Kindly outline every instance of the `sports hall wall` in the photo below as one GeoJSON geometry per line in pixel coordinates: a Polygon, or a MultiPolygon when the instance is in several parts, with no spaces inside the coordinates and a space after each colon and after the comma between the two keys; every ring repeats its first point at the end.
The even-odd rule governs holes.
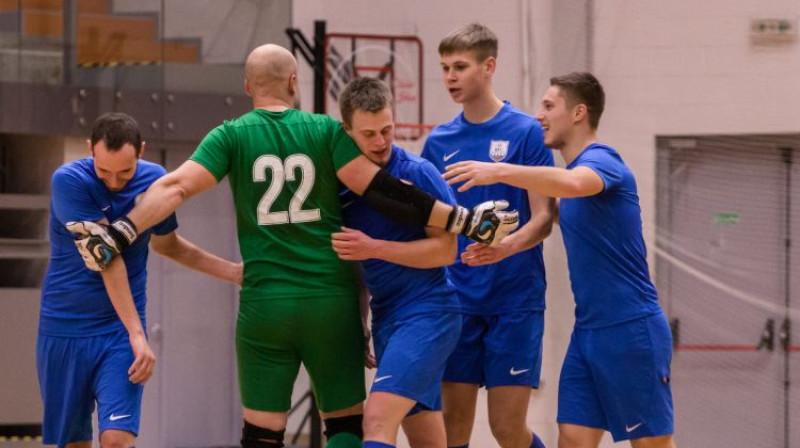
{"type": "MultiPolygon", "coordinates": [[[[498,96],[533,114],[551,76],[574,70],[592,70],[606,87],[606,110],[600,128],[600,138],[618,149],[637,177],[652,273],[665,261],[657,256],[659,190],[658,137],[683,136],[800,134],[800,43],[797,38],[783,44],[754,45],[749,32],[752,18],[793,18],[796,27],[800,4],[795,0],[601,0],[502,0],[494,3],[469,0],[293,0],[290,8],[292,25],[311,37],[315,20],[326,20],[328,32],[342,32],[417,35],[424,43],[424,105],[427,123],[438,124],[448,120],[460,111],[443,88],[439,75],[437,44],[447,32],[470,21],[480,21],[494,30],[500,39],[500,57],[494,84],[498,96]]],[[[222,316],[181,314],[185,308],[213,306],[212,300],[233,300],[235,292],[207,283],[197,283],[196,277],[159,260],[152,265],[166,274],[152,274],[150,279],[176,303],[186,303],[186,307],[166,305],[159,309],[173,320],[185,344],[167,354],[160,366],[174,373],[208,369],[220,377],[219,386],[203,390],[165,381],[151,385],[147,394],[160,403],[180,403],[181,407],[163,405],[164,421],[173,422],[169,428],[147,418],[151,409],[145,408],[144,423],[157,430],[160,440],[186,444],[205,439],[220,443],[235,443],[239,422],[235,402],[236,388],[230,338],[235,311],[231,305],[222,316]],[[224,402],[224,408],[208,412],[191,406],[200,394],[214,395],[201,403],[224,402]],[[211,344],[215,359],[209,359],[201,346],[211,344]],[[219,294],[213,298],[198,297],[208,290],[219,294]],[[213,323],[222,318],[230,323],[222,328],[213,323]],[[179,285],[191,285],[191,297],[179,285]]],[[[556,227],[545,245],[548,287],[542,388],[534,392],[528,420],[549,447],[556,444],[555,416],[558,374],[573,322],[573,304],[561,235],[556,227]]],[[[201,38],[217,46],[203,54],[209,61],[242,62],[248,42],[222,39],[201,24],[229,20],[233,26],[247,19],[239,2],[204,1],[191,18],[170,20],[166,33],[173,37],[207,34],[201,38]]],[[[227,255],[236,252],[232,221],[210,224],[219,214],[194,203],[178,214],[187,236],[213,241],[204,245],[227,255]],[[216,239],[226,229],[231,235],[216,239]]],[[[705,446],[681,430],[695,423],[682,418],[681,407],[700,406],[679,393],[676,397],[676,439],[680,447],[705,446]]],[[[493,447],[485,407],[479,409],[472,446],[493,447]]],[[[160,7],[160,1],[115,0],[115,9],[134,11],[160,7]]],[[[303,109],[312,110],[311,70],[302,61],[303,109]]],[[[255,29],[255,39],[286,41],[281,29],[255,29]]],[[[182,146],[168,155],[169,168],[175,168],[191,149],[182,146]]],[[[227,191],[217,192],[208,202],[226,211],[227,191]]],[[[795,423],[800,413],[800,390],[790,397],[795,423]]],[[[301,376],[296,392],[297,398],[308,386],[307,379],[301,376]]],[[[749,424],[746,416],[719,431],[749,424]]],[[[742,367],[733,361],[721,364],[721,371],[742,367]]],[[[794,360],[793,381],[799,383],[800,364],[794,360]]],[[[17,406],[0,396],[0,410],[17,406]]],[[[706,409],[706,414],[729,414],[730,409],[706,409]]],[[[62,144],[81,151],[81,139],[62,144]]],[[[790,447],[800,447],[800,434],[794,435],[790,447]]],[[[777,434],[782,430],[782,420],[768,430],[777,434]]],[[[287,8],[268,9],[260,14],[274,14],[287,8]]],[[[721,183],[715,193],[724,194],[727,186],[721,183]]],[[[784,446],[756,442],[750,446],[784,446]]],[[[168,6],[184,0],[168,0],[168,6]]]]}

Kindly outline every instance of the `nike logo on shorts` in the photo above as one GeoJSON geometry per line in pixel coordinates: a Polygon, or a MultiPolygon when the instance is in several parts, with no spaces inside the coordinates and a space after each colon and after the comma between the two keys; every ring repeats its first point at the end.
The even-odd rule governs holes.
{"type": "Polygon", "coordinates": [[[374,383],[377,383],[384,380],[392,377],[394,375],[385,375],[387,376],[377,377],[374,379],[374,383]]]}
{"type": "Polygon", "coordinates": [[[460,152],[460,149],[453,152],[451,153],[443,156],[443,161],[446,162],[452,158],[454,156],[460,152]]]}
{"type": "Polygon", "coordinates": [[[130,414],[124,415],[114,415],[112,412],[112,414],[109,418],[110,421],[115,421],[125,418],[132,416],[130,414]]]}
{"type": "Polygon", "coordinates": [[[626,428],[626,432],[630,433],[640,427],[640,426],[644,423],[640,422],[639,423],[632,426],[627,426],[626,424],[625,430],[626,428]]]}
{"type": "Polygon", "coordinates": [[[515,369],[513,366],[510,370],[510,375],[515,376],[516,376],[525,372],[529,371],[530,369],[515,370],[515,369]]]}

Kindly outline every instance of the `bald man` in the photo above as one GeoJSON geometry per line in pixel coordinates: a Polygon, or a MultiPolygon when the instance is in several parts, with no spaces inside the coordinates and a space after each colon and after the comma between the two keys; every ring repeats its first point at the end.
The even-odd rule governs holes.
{"type": "Polygon", "coordinates": [[[339,260],[331,245],[331,234],[340,230],[343,222],[338,193],[339,180],[388,217],[411,224],[438,227],[490,244],[516,229],[517,213],[504,211],[502,203],[487,202],[471,210],[438,202],[428,194],[393,177],[366,158],[335,119],[293,109],[299,98],[296,60],[288,50],[271,44],[256,48],[246,59],[244,88],[255,109],[210,131],[187,162],[154,184],[129,215],[80,240],[87,263],[101,269],[142,231],[159,222],[187,199],[211,188],[228,174],[236,210],[239,242],[245,269],[236,334],[236,344],[241,398],[244,408],[244,425],[241,443],[244,448],[282,447],[293,385],[301,362],[307,368],[326,427],[327,447],[360,447],[364,393],[364,343],[353,264],[339,260]]]}

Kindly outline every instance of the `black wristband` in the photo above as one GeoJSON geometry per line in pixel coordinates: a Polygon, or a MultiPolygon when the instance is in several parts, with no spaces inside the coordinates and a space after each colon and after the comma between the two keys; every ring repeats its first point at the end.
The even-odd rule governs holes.
{"type": "Polygon", "coordinates": [[[455,205],[449,215],[445,229],[449,232],[464,235],[466,236],[467,227],[466,224],[471,217],[472,211],[459,205],[455,205]]]}
{"type": "Polygon", "coordinates": [[[132,221],[126,217],[123,217],[116,220],[107,228],[109,235],[113,238],[117,245],[119,250],[121,251],[132,243],[138,235],[136,227],[132,221]]]}

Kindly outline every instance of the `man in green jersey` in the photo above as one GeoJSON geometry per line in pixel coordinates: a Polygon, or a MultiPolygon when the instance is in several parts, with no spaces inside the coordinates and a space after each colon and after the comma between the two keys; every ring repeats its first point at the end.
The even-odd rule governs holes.
{"type": "Polygon", "coordinates": [[[188,198],[211,188],[228,174],[236,209],[239,243],[245,267],[236,337],[240,390],[244,408],[243,448],[282,447],[293,384],[302,361],[308,371],[325,424],[329,447],[360,446],[364,391],[363,340],[352,264],[340,260],[330,246],[331,235],[343,226],[337,187],[340,181],[392,219],[447,229],[485,243],[498,241],[517,227],[517,212],[502,211],[508,204],[490,201],[469,210],[444,204],[416,188],[401,182],[365,158],[335,119],[292,109],[298,97],[297,62],[289,51],[276,45],[263,45],[247,56],[244,89],[253,100],[254,110],[211,130],[188,161],[153,185],[130,214],[82,239],[83,254],[102,268],[136,238],[137,233],[160,221],[188,198]]]}

